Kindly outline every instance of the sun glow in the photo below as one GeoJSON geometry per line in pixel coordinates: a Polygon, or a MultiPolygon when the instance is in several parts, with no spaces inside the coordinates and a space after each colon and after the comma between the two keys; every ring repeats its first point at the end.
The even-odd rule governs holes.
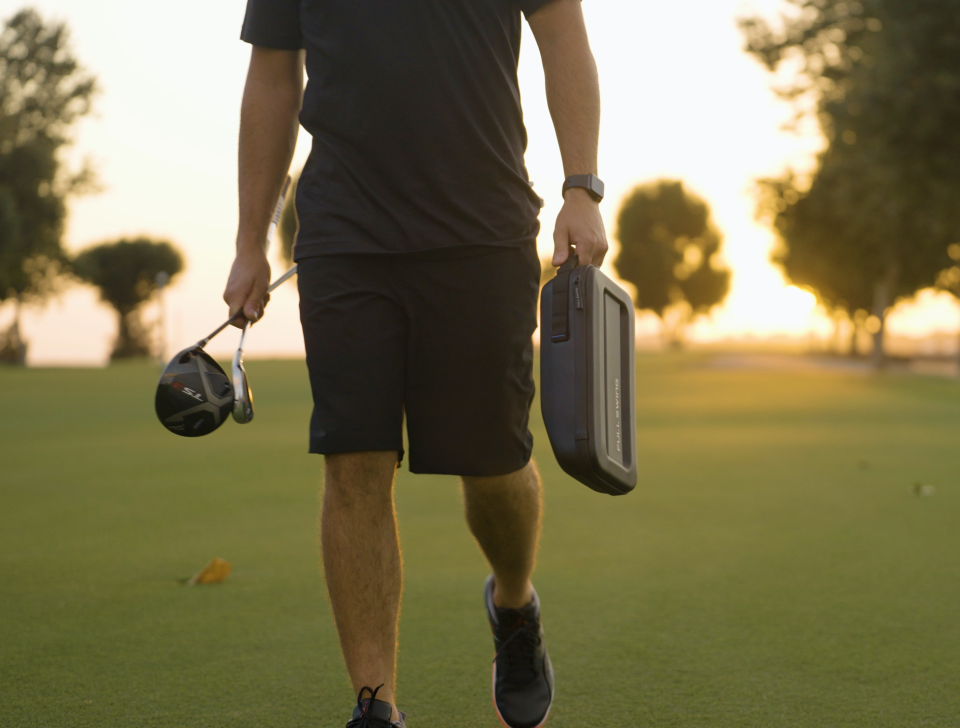
{"type": "MultiPolygon", "coordinates": [[[[679,179],[710,203],[716,225],[724,235],[722,255],[733,274],[728,300],[688,329],[688,338],[704,341],[790,336],[829,336],[833,325],[809,293],[790,286],[769,257],[775,242],[771,231],[754,220],[753,180],[778,174],[788,165],[805,169],[822,142],[816,135],[798,136],[781,131],[792,112],[770,89],[771,77],[742,51],[743,39],[735,24],[742,0],[693,0],[687,3],[639,3],[634,0],[606,0],[583,5],[600,73],[603,98],[600,170],[609,194],[602,208],[613,247],[604,270],[614,274],[616,215],[620,200],[638,183],[660,178],[679,179]],[[684,41],[679,49],[671,29],[682,28],[684,41]]],[[[216,326],[224,315],[221,293],[233,253],[236,219],[236,141],[240,100],[249,49],[237,39],[245,0],[209,4],[171,0],[160,9],[121,0],[35,0],[39,12],[69,22],[78,56],[103,87],[93,116],[81,125],[75,157],[91,156],[98,167],[105,192],[72,202],[65,244],[71,252],[103,240],[139,233],[170,238],[186,252],[187,270],[166,293],[167,340],[172,348],[194,340],[216,326]],[[185,56],[170,45],[170,37],[192,51],[185,56]]],[[[104,363],[116,326],[114,315],[86,288],[75,286],[45,309],[28,309],[23,320],[32,363],[104,363]]],[[[521,55],[520,78],[529,140],[527,167],[547,205],[542,214],[541,256],[550,255],[563,171],[543,87],[543,76],[536,45],[527,33],[521,55]]],[[[276,291],[264,326],[258,326],[247,351],[251,357],[303,355],[295,288],[276,291]]],[[[891,331],[947,330],[958,325],[960,309],[950,296],[920,296],[916,305],[898,307],[891,318],[891,331]]],[[[769,16],[783,7],[782,0],[753,0],[752,5],[769,16]]],[[[298,170],[309,152],[309,137],[302,132],[294,163],[298,170]]],[[[20,1],[0,0],[0,14],[6,18],[20,7],[20,1]]],[[[637,329],[655,332],[659,325],[643,316],[637,329]]],[[[12,306],[0,307],[0,328],[12,317],[12,306]]],[[[229,353],[235,342],[225,336],[215,353],[229,353]]],[[[157,318],[156,305],[144,317],[157,318]]]]}

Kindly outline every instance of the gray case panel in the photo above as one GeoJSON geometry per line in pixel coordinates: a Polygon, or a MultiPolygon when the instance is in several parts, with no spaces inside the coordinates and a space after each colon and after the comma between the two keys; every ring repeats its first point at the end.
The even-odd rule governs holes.
{"type": "Polygon", "coordinates": [[[633,490],[637,481],[635,390],[635,317],[633,303],[629,295],[593,265],[574,268],[562,267],[557,276],[545,285],[541,295],[541,400],[543,416],[551,443],[559,463],[567,473],[594,490],[612,495],[621,495],[633,490]]]}

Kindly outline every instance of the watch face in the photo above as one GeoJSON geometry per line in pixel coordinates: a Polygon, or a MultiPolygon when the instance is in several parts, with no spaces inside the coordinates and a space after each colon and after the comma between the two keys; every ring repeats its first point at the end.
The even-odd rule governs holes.
{"type": "Polygon", "coordinates": [[[598,201],[602,200],[604,196],[604,184],[599,178],[592,174],[589,175],[590,191],[594,197],[598,201]]]}

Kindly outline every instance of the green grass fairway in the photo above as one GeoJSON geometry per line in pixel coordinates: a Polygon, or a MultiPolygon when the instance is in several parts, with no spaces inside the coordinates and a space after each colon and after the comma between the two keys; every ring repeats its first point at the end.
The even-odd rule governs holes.
{"type": "MultiPolygon", "coordinates": [[[[542,552],[536,579],[557,681],[554,728],[960,726],[960,383],[907,375],[872,376],[852,371],[750,370],[713,367],[707,354],[638,356],[640,485],[633,494],[617,499],[595,494],[563,475],[553,458],[535,405],[533,427],[547,495],[542,552]],[[917,481],[937,487],[930,498],[910,493],[917,481]]],[[[251,726],[343,728],[353,704],[319,574],[315,524],[322,459],[305,453],[309,394],[302,362],[250,362],[258,418],[245,428],[230,422],[210,437],[188,441],[165,432],[153,418],[156,367],[140,363],[103,370],[0,370],[0,724],[3,728],[251,726]],[[216,555],[233,563],[233,575],[221,585],[188,588],[180,583],[216,555]]],[[[410,728],[497,728],[488,688],[492,646],[480,596],[487,569],[462,522],[459,492],[454,478],[413,476],[403,470],[396,491],[407,570],[401,636],[399,703],[410,715],[410,728]]]]}

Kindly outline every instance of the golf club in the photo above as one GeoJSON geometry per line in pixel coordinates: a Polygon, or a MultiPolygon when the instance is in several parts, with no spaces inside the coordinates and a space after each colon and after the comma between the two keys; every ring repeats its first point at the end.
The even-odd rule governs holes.
{"type": "MultiPolygon", "coordinates": [[[[175,355],[161,374],[155,398],[155,412],[164,427],[175,434],[186,437],[198,437],[208,434],[221,426],[231,412],[236,422],[247,423],[253,418],[252,397],[243,364],[242,349],[246,333],[252,323],[248,320],[245,324],[233,365],[233,384],[222,368],[204,349],[208,342],[239,318],[234,314],[206,337],[175,355]]],[[[275,233],[290,182],[288,176],[278,201],[268,234],[268,243],[275,233]]],[[[268,287],[268,294],[296,274],[298,266],[295,264],[268,287]]]]}

